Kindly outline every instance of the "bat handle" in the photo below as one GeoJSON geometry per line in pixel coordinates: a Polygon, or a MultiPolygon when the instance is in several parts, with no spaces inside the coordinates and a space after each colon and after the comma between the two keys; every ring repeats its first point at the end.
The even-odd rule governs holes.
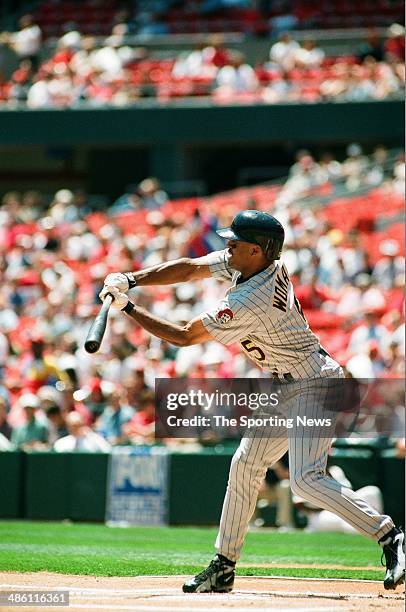
{"type": "Polygon", "coordinates": [[[105,299],[104,299],[102,308],[106,306],[106,309],[108,309],[111,305],[114,299],[113,295],[111,293],[107,293],[105,299]],[[106,305],[107,302],[107,307],[106,305]]]}
{"type": "Polygon", "coordinates": [[[111,305],[114,298],[109,292],[105,298],[102,306],[93,324],[90,329],[85,342],[84,346],[85,350],[89,353],[94,353],[99,350],[105,329],[107,320],[108,311],[111,305]]]}

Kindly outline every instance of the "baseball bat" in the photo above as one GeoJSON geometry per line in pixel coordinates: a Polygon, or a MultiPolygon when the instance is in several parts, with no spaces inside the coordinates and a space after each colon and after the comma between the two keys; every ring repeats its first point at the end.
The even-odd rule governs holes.
{"type": "Polygon", "coordinates": [[[109,309],[113,300],[113,296],[111,294],[107,294],[99,311],[93,322],[89,331],[84,345],[85,349],[88,353],[94,353],[99,350],[106,328],[109,309]]]}

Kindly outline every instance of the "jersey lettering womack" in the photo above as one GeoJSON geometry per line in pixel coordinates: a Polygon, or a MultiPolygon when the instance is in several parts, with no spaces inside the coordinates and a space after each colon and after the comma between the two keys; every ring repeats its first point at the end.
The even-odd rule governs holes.
{"type": "Polygon", "coordinates": [[[276,276],[275,281],[275,286],[273,302],[273,307],[277,308],[283,312],[286,312],[287,308],[288,290],[289,285],[290,281],[288,274],[284,265],[283,265],[280,270],[276,276]]]}

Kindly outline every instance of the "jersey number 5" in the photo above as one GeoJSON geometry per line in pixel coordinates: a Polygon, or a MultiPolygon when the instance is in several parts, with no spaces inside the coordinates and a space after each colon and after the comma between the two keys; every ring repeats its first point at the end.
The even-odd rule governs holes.
{"type": "Polygon", "coordinates": [[[242,341],[241,340],[241,344],[245,350],[249,353],[253,353],[255,352],[257,353],[251,356],[258,361],[261,362],[265,360],[265,354],[261,348],[257,346],[253,345],[253,344],[252,340],[247,339],[242,341]]]}

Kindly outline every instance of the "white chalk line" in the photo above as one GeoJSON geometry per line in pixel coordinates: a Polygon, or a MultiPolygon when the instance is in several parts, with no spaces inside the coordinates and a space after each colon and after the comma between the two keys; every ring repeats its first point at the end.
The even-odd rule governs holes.
{"type": "MultiPolygon", "coordinates": [[[[1,584],[0,589],[37,590],[56,591],[67,590],[71,597],[89,599],[97,598],[106,599],[114,599],[118,596],[137,597],[138,599],[158,597],[163,601],[167,600],[184,602],[188,594],[181,594],[178,587],[151,589],[142,588],[138,589],[115,589],[99,588],[73,587],[66,585],[61,585],[50,587],[46,585],[24,586],[17,584],[1,584]]],[[[299,591],[291,593],[284,591],[254,591],[242,589],[238,589],[229,594],[219,594],[223,600],[238,601],[252,600],[253,596],[257,599],[263,599],[267,597],[294,598],[308,598],[331,599],[344,601],[350,599],[359,599],[363,600],[376,599],[376,594],[364,594],[356,593],[336,594],[308,591],[299,591]]],[[[381,594],[380,599],[394,600],[401,599],[403,595],[394,593],[392,594],[381,594]]],[[[207,598],[213,597],[213,594],[195,593],[192,597],[200,600],[207,598]]]]}
{"type": "MultiPolygon", "coordinates": [[[[345,578],[303,577],[289,576],[269,575],[251,576],[237,575],[237,579],[250,580],[266,580],[273,579],[291,581],[318,582],[330,582],[355,583],[382,584],[380,580],[345,578]]],[[[139,581],[144,579],[153,580],[177,579],[181,580],[190,578],[190,575],[136,575],[138,576],[113,577],[116,578],[125,578],[129,580],[139,581]]],[[[17,587],[26,588],[41,588],[39,587],[26,587],[19,585],[0,584],[0,588],[13,588],[17,587]]],[[[50,587],[45,587],[56,590],[62,588],[67,588],[71,589],[76,587],[67,587],[54,586],[50,587]]],[[[131,589],[114,589],[115,592],[127,592],[131,589]]],[[[83,575],[76,575],[72,574],[72,578],[87,578],[83,575]]],[[[97,588],[96,590],[100,592],[104,590],[107,592],[113,589],[107,589],[97,588]]],[[[112,577],[101,576],[100,579],[108,578],[108,579],[112,577]]],[[[164,588],[160,588],[160,591],[164,591],[164,588]]],[[[41,576],[41,572],[38,572],[39,576],[41,576]]],[[[20,575],[23,576],[24,572],[20,575]]],[[[55,576],[58,574],[52,574],[55,576]]]]}
{"type": "MultiPolygon", "coordinates": [[[[171,612],[167,606],[162,606],[138,605],[134,606],[118,604],[113,607],[109,604],[90,604],[70,603],[69,608],[86,609],[104,609],[112,611],[125,610],[136,612],[144,611],[155,612],[171,612]]],[[[306,607],[305,609],[298,607],[281,608],[280,606],[276,607],[270,607],[261,607],[259,610],[267,612],[275,612],[281,610],[288,612],[297,612],[300,610],[304,610],[307,612],[331,612],[331,607],[306,607]]],[[[196,612],[215,612],[221,608],[211,606],[209,607],[196,607],[196,612]]],[[[237,612],[253,612],[253,607],[246,608],[238,607],[229,608],[237,612]]],[[[181,612],[187,612],[187,607],[177,608],[181,612]]],[[[49,611],[56,610],[60,611],[60,608],[47,608],[49,611]]]]}

